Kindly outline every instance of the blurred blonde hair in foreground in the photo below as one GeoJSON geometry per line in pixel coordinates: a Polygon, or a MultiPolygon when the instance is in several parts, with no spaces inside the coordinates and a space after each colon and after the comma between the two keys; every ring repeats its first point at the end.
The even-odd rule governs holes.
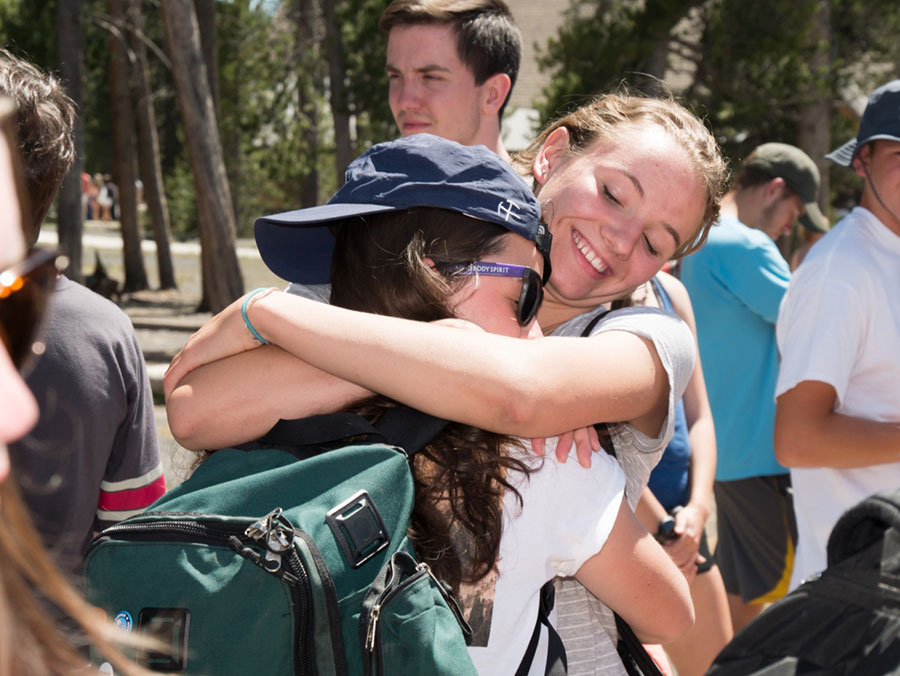
{"type": "MultiPolygon", "coordinates": [[[[0,676],[57,676],[70,673],[91,674],[84,654],[77,649],[88,643],[96,647],[116,669],[116,673],[132,676],[150,674],[127,660],[114,645],[123,641],[136,646],[141,639],[128,639],[106,619],[103,612],[87,604],[65,579],[47,554],[16,489],[13,470],[8,477],[3,471],[0,475],[0,676]],[[66,637],[60,632],[54,607],[72,619],[82,637],[66,637]]],[[[15,135],[15,108],[9,99],[0,96],[0,258],[0,273],[19,262],[25,252],[22,231],[24,215],[28,213],[24,180],[15,135]]],[[[1,400],[15,392],[22,399],[27,399],[25,386],[12,364],[4,346],[0,365],[1,391],[0,405],[9,411],[21,403],[22,410],[28,410],[28,403],[1,400]]],[[[0,453],[6,470],[6,444],[22,434],[22,424],[16,425],[12,415],[0,417],[0,453]]],[[[0,326],[0,337],[5,337],[6,326],[0,326]]]]}

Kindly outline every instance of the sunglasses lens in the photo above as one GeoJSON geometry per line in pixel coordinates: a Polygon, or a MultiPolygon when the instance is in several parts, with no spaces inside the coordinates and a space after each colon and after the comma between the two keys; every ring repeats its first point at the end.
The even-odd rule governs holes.
{"type": "Polygon", "coordinates": [[[523,285],[518,308],[518,321],[520,325],[526,326],[534,320],[543,298],[543,292],[540,279],[536,272],[529,269],[526,273],[523,279],[523,285]]]}
{"type": "Polygon", "coordinates": [[[48,300],[56,278],[55,258],[50,258],[20,276],[3,279],[0,288],[0,336],[16,368],[21,371],[27,366],[30,358],[34,353],[34,346],[48,300]]]}

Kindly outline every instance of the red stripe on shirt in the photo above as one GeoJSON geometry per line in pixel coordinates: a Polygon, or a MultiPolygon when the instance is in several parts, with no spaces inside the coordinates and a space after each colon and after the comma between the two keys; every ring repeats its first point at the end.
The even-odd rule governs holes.
{"type": "Polygon", "coordinates": [[[164,494],[166,489],[164,476],[160,476],[148,485],[132,489],[113,492],[100,491],[98,509],[108,511],[127,511],[141,509],[148,506],[164,494]]]}

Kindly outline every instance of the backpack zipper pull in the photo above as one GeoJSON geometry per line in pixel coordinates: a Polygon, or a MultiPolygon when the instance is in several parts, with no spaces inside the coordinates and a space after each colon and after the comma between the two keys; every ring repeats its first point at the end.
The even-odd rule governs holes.
{"type": "Polygon", "coordinates": [[[365,647],[369,654],[373,652],[375,645],[376,628],[380,613],[380,604],[375,604],[370,612],[365,643],[365,647]]]}
{"type": "Polygon", "coordinates": [[[264,566],[267,571],[275,573],[280,570],[282,563],[282,556],[290,547],[293,540],[293,527],[282,515],[283,509],[279,507],[252,524],[245,531],[245,535],[263,545],[266,550],[264,566]]]}

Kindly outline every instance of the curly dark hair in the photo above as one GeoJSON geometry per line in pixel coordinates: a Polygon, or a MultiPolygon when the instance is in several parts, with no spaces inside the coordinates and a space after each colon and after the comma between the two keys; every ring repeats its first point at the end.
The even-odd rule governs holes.
{"type": "MultiPolygon", "coordinates": [[[[433,321],[455,316],[448,302],[452,292],[466,282],[466,278],[441,276],[433,270],[443,266],[480,260],[498,251],[508,230],[452,211],[433,208],[417,208],[354,219],[339,224],[332,264],[332,305],[421,321],[433,321]]],[[[525,464],[509,455],[509,448],[520,443],[512,438],[453,422],[415,458],[413,469],[416,491],[410,534],[420,558],[457,592],[461,582],[474,583],[492,571],[498,558],[502,525],[502,500],[505,490],[513,491],[521,503],[521,497],[510,482],[510,472],[529,472],[525,464]]],[[[348,408],[373,421],[397,403],[378,395],[348,408]]]]}

